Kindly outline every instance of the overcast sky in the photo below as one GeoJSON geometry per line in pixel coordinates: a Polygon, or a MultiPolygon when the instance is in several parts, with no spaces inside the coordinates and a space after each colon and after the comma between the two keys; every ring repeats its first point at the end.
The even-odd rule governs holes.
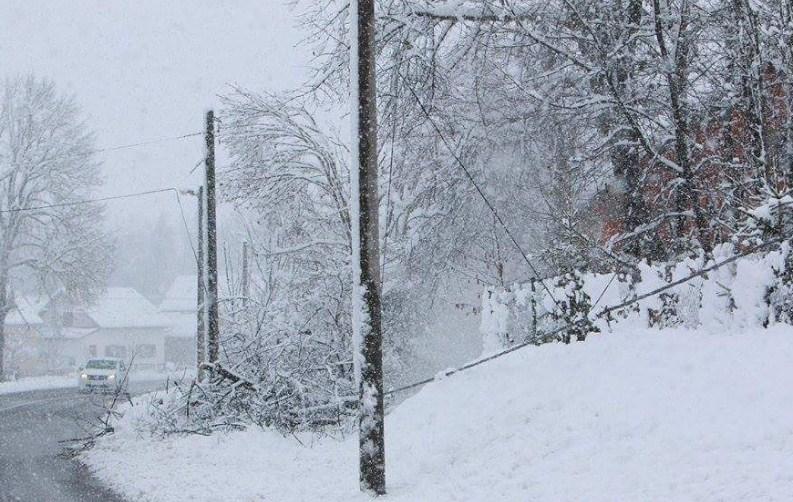
{"type": "MultiPolygon", "coordinates": [[[[88,124],[96,132],[97,146],[103,148],[195,132],[203,128],[203,113],[217,104],[217,95],[234,83],[257,90],[280,90],[298,85],[306,76],[307,48],[296,47],[302,36],[296,25],[294,14],[282,0],[0,0],[0,72],[6,77],[25,72],[52,78],[61,89],[73,94],[84,111],[88,124]]],[[[170,186],[192,187],[199,182],[197,174],[189,177],[188,172],[203,155],[202,137],[171,141],[145,147],[102,154],[106,182],[102,195],[132,192],[170,186]]],[[[174,210],[172,195],[162,195],[143,200],[108,203],[112,223],[151,221],[161,209],[174,210]],[[134,210],[143,212],[143,217],[132,218],[134,210]]]]}

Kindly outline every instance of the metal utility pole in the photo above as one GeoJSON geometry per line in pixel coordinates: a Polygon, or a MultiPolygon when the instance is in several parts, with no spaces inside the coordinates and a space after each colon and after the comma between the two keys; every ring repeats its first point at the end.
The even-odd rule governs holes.
{"type": "Polygon", "coordinates": [[[376,93],[374,40],[375,27],[374,0],[352,0],[350,5],[351,19],[351,93],[353,129],[351,179],[351,194],[353,246],[353,303],[354,357],[359,396],[359,451],[360,489],[375,496],[385,494],[385,465],[381,309],[379,240],[376,93]]]}
{"type": "Polygon", "coordinates": [[[198,192],[198,239],[197,262],[197,335],[196,339],[197,343],[197,376],[199,381],[203,380],[203,372],[202,365],[206,360],[206,335],[207,329],[206,324],[205,297],[204,293],[205,287],[205,269],[204,248],[205,244],[204,231],[204,187],[200,186],[198,192]]]}
{"type": "Polygon", "coordinates": [[[205,183],[206,191],[207,245],[206,295],[208,335],[207,348],[208,361],[211,365],[219,360],[219,323],[218,300],[217,249],[216,204],[215,179],[215,146],[214,113],[211,109],[206,115],[206,156],[205,183]]]}

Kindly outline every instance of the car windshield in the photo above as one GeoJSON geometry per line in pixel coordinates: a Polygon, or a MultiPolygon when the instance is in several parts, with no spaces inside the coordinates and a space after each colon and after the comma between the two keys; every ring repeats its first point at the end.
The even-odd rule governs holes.
{"type": "Polygon", "coordinates": [[[85,367],[88,369],[116,369],[116,361],[112,360],[95,359],[93,360],[89,360],[85,367]]]}

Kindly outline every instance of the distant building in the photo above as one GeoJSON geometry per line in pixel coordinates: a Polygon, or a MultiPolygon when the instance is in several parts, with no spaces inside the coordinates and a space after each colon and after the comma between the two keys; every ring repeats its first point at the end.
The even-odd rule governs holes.
{"type": "Polygon", "coordinates": [[[170,328],[166,341],[166,352],[169,357],[169,361],[177,365],[190,366],[194,365],[196,360],[197,303],[197,277],[193,275],[183,275],[176,278],[167,291],[159,307],[159,313],[167,322],[170,328]]]}
{"type": "Polygon", "coordinates": [[[60,297],[53,298],[39,313],[44,321],[42,352],[48,367],[54,369],[72,370],[90,358],[100,356],[119,357],[131,362],[133,369],[163,369],[167,363],[165,341],[170,329],[169,324],[152,303],[133,288],[110,287],[91,305],[74,304],[60,297]]]}
{"type": "Polygon", "coordinates": [[[5,323],[7,368],[18,376],[25,376],[72,372],[92,357],[118,357],[127,360],[135,370],[159,370],[194,366],[196,355],[196,276],[180,276],[173,282],[159,308],[133,288],[123,287],[109,287],[91,304],[73,302],[61,294],[48,298],[22,297],[15,299],[5,323]]]}

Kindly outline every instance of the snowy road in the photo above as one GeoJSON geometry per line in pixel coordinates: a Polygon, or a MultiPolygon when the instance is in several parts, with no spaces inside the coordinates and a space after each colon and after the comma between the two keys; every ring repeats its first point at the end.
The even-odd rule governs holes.
{"type": "Polygon", "coordinates": [[[88,396],[79,394],[75,389],[61,389],[27,392],[0,396],[0,502],[34,502],[38,501],[59,502],[87,502],[96,501],[111,502],[124,500],[98,484],[85,467],[76,461],[60,457],[61,445],[57,441],[84,436],[89,422],[94,422],[101,413],[101,396],[88,396]]]}

